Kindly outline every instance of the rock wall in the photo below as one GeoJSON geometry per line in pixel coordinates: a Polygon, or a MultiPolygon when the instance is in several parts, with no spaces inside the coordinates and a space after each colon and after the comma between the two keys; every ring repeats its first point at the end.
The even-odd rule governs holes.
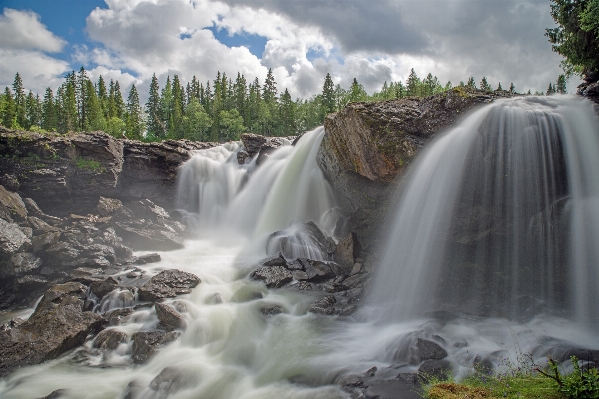
{"type": "Polygon", "coordinates": [[[376,241],[393,189],[397,183],[397,177],[404,173],[412,160],[426,143],[438,134],[453,125],[473,109],[496,99],[512,96],[507,92],[486,92],[458,87],[450,91],[425,98],[412,97],[373,103],[351,103],[343,110],[325,117],[325,135],[319,153],[319,165],[332,185],[341,204],[342,211],[347,217],[346,230],[357,232],[359,240],[368,248],[376,241]]]}
{"type": "Polygon", "coordinates": [[[0,184],[35,200],[46,213],[65,216],[69,213],[82,213],[96,206],[100,196],[116,198],[126,201],[149,199],[170,210],[174,205],[177,168],[189,158],[192,150],[213,147],[215,143],[201,143],[182,140],[157,143],[145,143],[127,140],[120,140],[102,132],[56,135],[9,130],[0,126],[0,184]]]}

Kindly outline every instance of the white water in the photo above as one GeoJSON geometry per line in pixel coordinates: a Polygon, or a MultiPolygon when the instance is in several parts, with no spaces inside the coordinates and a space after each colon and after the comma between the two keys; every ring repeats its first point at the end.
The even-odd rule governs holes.
{"type": "MultiPolygon", "coordinates": [[[[334,232],[334,200],[316,165],[315,157],[323,132],[319,129],[302,138],[296,148],[289,146],[278,149],[258,170],[253,164],[238,166],[236,158],[237,143],[199,152],[181,171],[180,200],[194,222],[199,239],[188,241],[182,250],[161,253],[162,261],[145,269],[150,275],[168,267],[195,273],[203,281],[192,293],[168,301],[180,301],[187,310],[184,314],[187,326],[180,338],[162,349],[144,365],[133,365],[130,358],[131,341],[105,353],[92,348],[90,339],[85,346],[53,361],[20,370],[0,381],[0,398],[40,398],[57,389],[68,389],[65,398],[107,399],[124,397],[131,383],[138,388],[130,398],[217,399],[332,399],[349,397],[336,384],[340,377],[353,373],[363,373],[373,365],[379,368],[377,375],[390,378],[400,372],[414,372],[420,365],[407,362],[405,352],[417,337],[432,339],[437,335],[443,338],[456,375],[463,376],[471,370],[477,355],[499,365],[516,359],[519,354],[529,351],[541,362],[554,340],[569,341],[586,348],[597,348],[597,335],[565,318],[543,315],[520,322],[498,317],[489,318],[465,316],[445,322],[421,316],[400,319],[389,316],[388,308],[372,302],[364,306],[350,319],[320,316],[306,312],[314,298],[310,293],[290,289],[270,290],[246,277],[257,259],[266,255],[266,239],[271,232],[284,229],[291,238],[300,230],[293,222],[315,221],[329,236],[334,232]],[[151,382],[167,367],[175,369],[180,378],[170,392],[151,382]],[[265,317],[260,309],[279,305],[283,311],[280,315],[265,317]]],[[[449,134],[438,140],[448,146],[439,151],[433,145],[426,154],[435,154],[436,161],[422,171],[412,167],[412,176],[438,171],[434,183],[442,188],[441,196],[435,198],[424,186],[406,196],[422,206],[441,207],[434,214],[437,220],[421,217],[422,226],[410,231],[408,251],[397,257],[420,261],[426,257],[416,247],[438,244],[436,228],[446,232],[450,227],[442,214],[446,204],[459,195],[452,188],[459,183],[449,170],[464,166],[463,156],[447,162],[442,160],[444,152],[460,153],[468,148],[459,137],[469,134],[463,125],[453,137],[449,134]]],[[[127,334],[154,329],[158,321],[153,308],[137,310],[126,323],[115,328],[127,334]]],[[[399,281],[389,280],[398,305],[409,301],[410,284],[403,284],[404,276],[399,281]]],[[[121,306],[128,299],[116,294],[103,305],[112,308],[121,306]]],[[[412,271],[413,285],[433,276],[412,271]]],[[[408,213],[399,220],[403,225],[419,218],[408,213]]],[[[478,112],[472,118],[483,120],[478,112]]]]}
{"type": "Polygon", "coordinates": [[[423,315],[425,311],[444,309],[454,312],[485,316],[524,318],[543,313],[566,316],[599,332],[599,308],[595,305],[599,292],[599,208],[599,120],[590,102],[573,96],[558,96],[549,98],[530,97],[501,101],[478,110],[431,145],[412,167],[396,203],[383,261],[371,300],[383,309],[384,319],[399,320],[423,315]]]}

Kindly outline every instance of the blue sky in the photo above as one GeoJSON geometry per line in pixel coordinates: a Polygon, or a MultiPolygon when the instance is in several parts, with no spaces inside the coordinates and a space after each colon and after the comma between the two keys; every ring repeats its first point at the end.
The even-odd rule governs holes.
{"type": "Polygon", "coordinates": [[[320,92],[325,74],[330,72],[335,83],[347,88],[355,76],[369,92],[379,89],[384,81],[404,81],[413,67],[421,78],[430,72],[444,83],[449,80],[456,84],[472,75],[478,83],[484,75],[492,85],[514,83],[518,91],[543,90],[560,74],[560,57],[554,53],[543,35],[545,28],[554,26],[546,0],[514,0],[492,1],[468,0],[313,0],[299,1],[243,0],[0,0],[0,86],[10,85],[16,72],[20,73],[27,88],[42,94],[46,87],[57,88],[66,72],[84,66],[92,78],[117,79],[125,90],[135,83],[143,100],[154,72],[161,83],[176,73],[185,84],[194,75],[201,81],[213,80],[218,70],[234,78],[239,71],[249,80],[256,78],[263,82],[269,68],[273,69],[279,90],[289,89],[295,97],[308,97],[320,92]]]}

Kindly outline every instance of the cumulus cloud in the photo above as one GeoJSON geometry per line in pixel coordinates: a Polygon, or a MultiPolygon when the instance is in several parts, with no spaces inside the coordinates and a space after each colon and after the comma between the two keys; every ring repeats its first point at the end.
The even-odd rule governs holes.
{"type": "Polygon", "coordinates": [[[0,18],[0,48],[6,49],[25,50],[40,50],[46,52],[57,52],[61,51],[66,42],[49,31],[46,26],[41,23],[39,15],[28,11],[20,11],[6,8],[0,18]]]}
{"type": "Polygon", "coordinates": [[[66,72],[69,68],[68,63],[49,56],[45,52],[53,53],[61,51],[66,42],[52,33],[42,24],[38,15],[32,12],[5,8],[0,16],[0,86],[12,86],[15,74],[19,72],[27,89],[43,94],[46,87],[56,88],[61,82],[60,75],[66,72]]]}

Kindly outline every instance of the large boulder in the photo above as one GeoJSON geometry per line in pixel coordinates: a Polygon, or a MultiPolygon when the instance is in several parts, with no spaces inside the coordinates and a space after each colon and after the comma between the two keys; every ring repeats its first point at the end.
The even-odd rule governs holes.
{"type": "Polygon", "coordinates": [[[163,271],[154,276],[138,289],[138,294],[140,301],[149,301],[154,302],[166,298],[174,297],[178,295],[187,294],[191,292],[192,288],[196,287],[201,281],[198,277],[190,273],[180,271],[175,269],[163,271]]]}
{"type": "Polygon", "coordinates": [[[181,333],[174,331],[169,332],[159,331],[151,331],[147,332],[138,332],[133,334],[132,338],[133,342],[132,349],[132,358],[135,363],[144,363],[158,351],[163,346],[177,339],[181,333]]]}
{"type": "Polygon", "coordinates": [[[447,92],[424,98],[413,97],[370,103],[351,103],[339,112],[327,116],[324,123],[326,132],[319,150],[318,162],[321,169],[335,190],[343,212],[348,218],[348,230],[357,232],[359,240],[367,246],[373,244],[387,208],[391,189],[397,176],[402,174],[423,146],[438,134],[454,124],[470,110],[478,106],[492,101],[498,97],[511,96],[508,92],[490,93],[458,87],[447,92]]]}
{"type": "Polygon", "coordinates": [[[55,358],[67,351],[83,344],[87,336],[91,333],[97,332],[107,322],[104,318],[91,312],[83,311],[86,291],[86,287],[79,283],[66,283],[68,284],[57,285],[48,290],[36,308],[32,316],[25,322],[7,331],[0,331],[0,375],[5,375],[19,367],[36,364],[55,358]]]}

